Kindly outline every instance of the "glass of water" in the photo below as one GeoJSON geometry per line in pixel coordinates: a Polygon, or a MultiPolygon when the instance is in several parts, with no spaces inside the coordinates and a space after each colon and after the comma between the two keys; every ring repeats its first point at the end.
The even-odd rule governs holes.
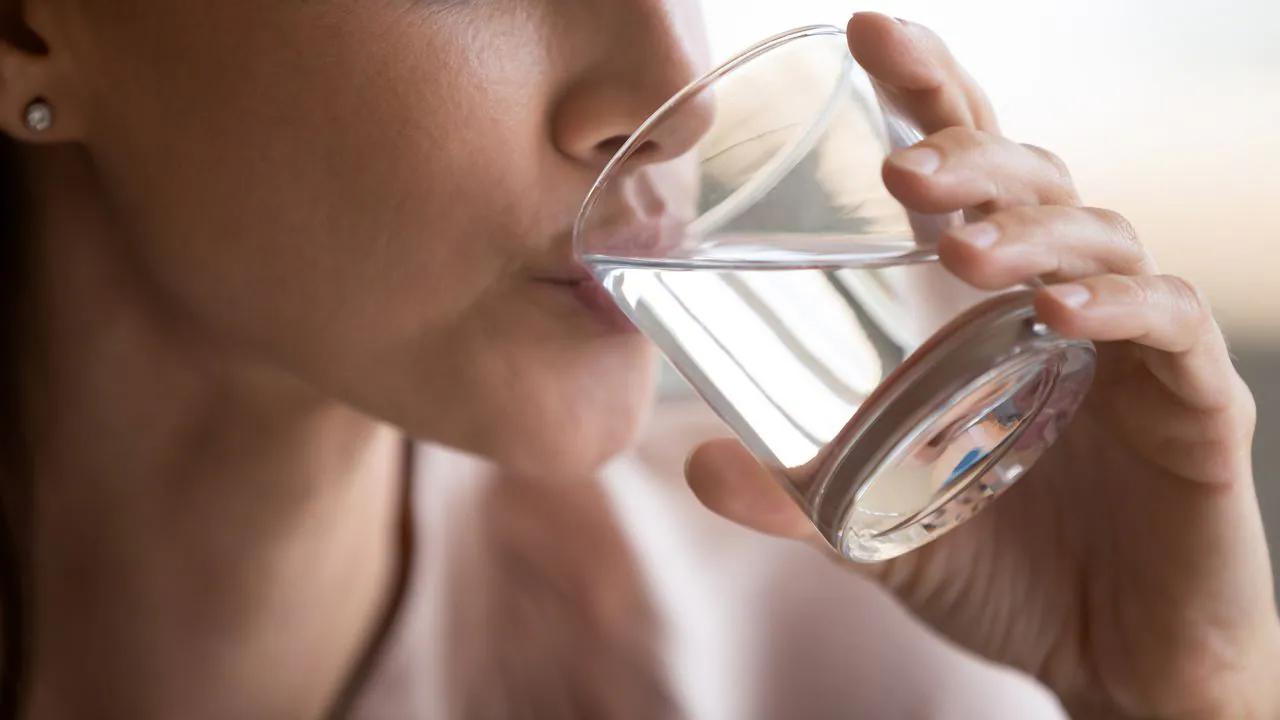
{"type": "Polygon", "coordinates": [[[635,132],[607,165],[583,205],[574,232],[575,251],[624,311],[789,491],[833,547],[851,560],[873,562],[900,555],[957,526],[1014,483],[1052,443],[1089,388],[1095,362],[1091,343],[1059,337],[1035,319],[1028,288],[996,294],[977,292],[949,275],[937,262],[936,243],[942,229],[962,221],[958,215],[928,216],[909,212],[887,193],[880,176],[885,155],[922,139],[922,133],[853,61],[841,28],[814,25],[775,36],[745,51],[675,95],[635,132]]]}

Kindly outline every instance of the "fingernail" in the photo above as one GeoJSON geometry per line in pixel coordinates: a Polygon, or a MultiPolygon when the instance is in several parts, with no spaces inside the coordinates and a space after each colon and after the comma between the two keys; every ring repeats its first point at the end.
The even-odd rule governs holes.
{"type": "Polygon", "coordinates": [[[913,147],[897,153],[891,157],[890,163],[914,173],[922,175],[931,175],[942,165],[942,157],[938,151],[928,147],[913,147]]]}
{"type": "Polygon", "coordinates": [[[904,19],[899,17],[894,17],[893,19],[903,26],[910,27],[911,25],[910,21],[904,19]]]}
{"type": "Polygon", "coordinates": [[[1046,291],[1060,303],[1072,308],[1081,308],[1091,300],[1092,294],[1088,288],[1079,284],[1062,284],[1048,287],[1046,291]]]}
{"type": "Polygon", "coordinates": [[[1000,234],[998,227],[990,222],[979,222],[962,226],[949,231],[951,235],[957,240],[965,244],[978,249],[984,249],[990,247],[998,241],[1000,234]]]}

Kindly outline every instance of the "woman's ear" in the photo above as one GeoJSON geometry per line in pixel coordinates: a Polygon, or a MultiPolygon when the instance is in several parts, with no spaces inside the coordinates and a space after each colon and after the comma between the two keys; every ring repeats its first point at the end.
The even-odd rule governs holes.
{"type": "Polygon", "coordinates": [[[57,29],[58,11],[62,4],[54,0],[0,0],[0,131],[18,141],[28,143],[61,143],[78,141],[82,134],[79,98],[72,90],[75,86],[71,81],[72,68],[67,64],[68,54],[61,51],[57,29]]]}

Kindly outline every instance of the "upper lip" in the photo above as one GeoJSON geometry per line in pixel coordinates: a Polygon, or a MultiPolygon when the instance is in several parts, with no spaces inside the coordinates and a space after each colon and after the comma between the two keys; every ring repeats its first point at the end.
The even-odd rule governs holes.
{"type": "Polygon", "coordinates": [[[586,267],[580,264],[576,264],[575,266],[558,271],[536,275],[534,280],[561,285],[576,285],[587,282],[594,281],[593,277],[586,267]]]}
{"type": "MultiPolygon", "coordinates": [[[[654,179],[646,167],[637,172],[616,180],[617,187],[592,212],[599,219],[589,224],[585,240],[589,254],[614,255],[622,257],[659,257],[680,244],[684,237],[685,222],[678,219],[665,199],[656,189],[654,179]]],[[[534,275],[537,280],[564,285],[574,285],[595,280],[592,272],[577,255],[572,227],[556,236],[551,247],[554,254],[534,275]]]]}
{"type": "Polygon", "coordinates": [[[629,219],[625,221],[602,224],[590,232],[588,240],[593,251],[602,254],[615,254],[625,257],[652,257],[662,254],[676,246],[683,237],[683,224],[678,222],[674,216],[665,213],[657,216],[629,219]]]}
{"type": "MultiPolygon", "coordinates": [[[[605,224],[591,233],[591,247],[608,255],[611,250],[624,257],[657,257],[674,245],[673,241],[680,237],[679,232],[673,232],[674,218],[668,215],[638,218],[633,216],[624,221],[605,224]]],[[[536,280],[555,284],[572,285],[594,281],[594,277],[589,268],[574,255],[574,246],[571,232],[559,234],[553,244],[559,256],[558,261],[533,274],[536,280]]]]}
{"type": "Polygon", "coordinates": [[[571,231],[567,231],[556,236],[552,244],[556,256],[552,261],[537,268],[533,274],[533,279],[537,281],[561,285],[575,285],[595,280],[588,267],[574,256],[572,242],[571,231]]]}

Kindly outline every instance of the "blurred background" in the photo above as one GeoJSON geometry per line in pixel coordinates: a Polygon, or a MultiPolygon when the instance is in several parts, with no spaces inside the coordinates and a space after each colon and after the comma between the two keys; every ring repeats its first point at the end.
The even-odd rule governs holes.
{"type": "Polygon", "coordinates": [[[936,30],[989,93],[1009,137],[1050,148],[1070,164],[1086,204],[1116,209],[1130,218],[1166,272],[1184,275],[1205,289],[1228,336],[1239,370],[1252,387],[1260,406],[1254,465],[1275,559],[1280,559],[1280,4],[1272,0],[1235,0],[1218,4],[1183,0],[964,0],[847,1],[832,0],[703,0],[715,55],[721,59],[759,39],[794,26],[823,22],[842,25],[855,10],[876,10],[925,24],[936,30]]]}

